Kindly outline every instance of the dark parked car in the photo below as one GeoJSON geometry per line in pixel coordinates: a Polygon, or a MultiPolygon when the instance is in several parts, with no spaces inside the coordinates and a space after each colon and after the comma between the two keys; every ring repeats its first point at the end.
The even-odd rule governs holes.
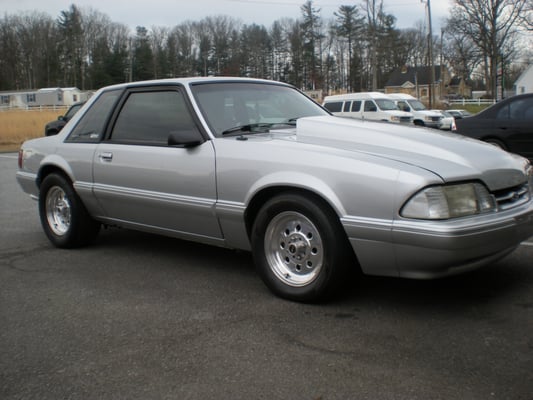
{"type": "Polygon", "coordinates": [[[457,132],[467,136],[485,141],[498,146],[510,152],[516,153],[533,160],[533,94],[524,94],[511,97],[493,105],[477,114],[468,118],[456,120],[457,132]]]}
{"type": "Polygon", "coordinates": [[[455,119],[456,120],[472,116],[472,114],[466,110],[458,109],[448,109],[450,110],[446,110],[446,112],[452,115],[455,119]]]}
{"type": "Polygon", "coordinates": [[[85,103],[76,103],[70,107],[65,115],[57,117],[58,119],[50,122],[45,125],[45,136],[49,136],[54,135],[60,132],[61,130],[66,124],[76,113],[83,105],[85,103]]]}

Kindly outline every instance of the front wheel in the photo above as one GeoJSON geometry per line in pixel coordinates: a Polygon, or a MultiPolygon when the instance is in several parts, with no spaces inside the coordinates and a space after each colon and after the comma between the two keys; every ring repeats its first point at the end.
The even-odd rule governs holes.
{"type": "Polygon", "coordinates": [[[100,224],[91,218],[81,200],[73,188],[71,183],[62,175],[54,173],[46,177],[43,181],[40,187],[39,204],[39,212],[42,226],[45,233],[49,239],[56,247],[65,248],[70,248],[82,246],[87,244],[95,238],[100,228],[100,224]]]}
{"type": "Polygon", "coordinates": [[[347,238],[336,215],[327,205],[296,193],[288,193],[276,197],[267,202],[261,209],[254,224],[252,234],[252,246],[255,263],[261,277],[269,289],[280,297],[297,301],[316,301],[333,294],[345,277],[351,253],[347,238]]]}

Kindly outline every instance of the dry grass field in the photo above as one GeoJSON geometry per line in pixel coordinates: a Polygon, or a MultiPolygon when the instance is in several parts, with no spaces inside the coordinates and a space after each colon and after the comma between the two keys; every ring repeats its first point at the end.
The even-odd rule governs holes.
{"type": "Polygon", "coordinates": [[[0,151],[17,151],[22,143],[28,139],[44,136],[44,127],[47,122],[57,119],[57,117],[64,114],[67,110],[58,109],[54,110],[12,110],[0,111],[0,151]]]}

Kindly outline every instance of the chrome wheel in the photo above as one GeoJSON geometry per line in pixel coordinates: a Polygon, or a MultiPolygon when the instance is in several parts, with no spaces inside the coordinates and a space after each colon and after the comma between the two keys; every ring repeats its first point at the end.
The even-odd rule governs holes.
{"type": "Polygon", "coordinates": [[[266,228],[264,240],[264,248],[267,263],[274,274],[284,283],[293,287],[301,287],[309,284],[315,280],[319,274],[324,262],[324,250],[321,236],[315,225],[304,215],[294,211],[287,211],[279,214],[272,219],[266,228]]]}
{"type": "Polygon", "coordinates": [[[65,235],[69,231],[71,224],[71,207],[70,202],[63,189],[57,186],[54,186],[47,192],[45,204],[46,214],[46,218],[49,226],[53,233],[59,236],[65,235]]]}

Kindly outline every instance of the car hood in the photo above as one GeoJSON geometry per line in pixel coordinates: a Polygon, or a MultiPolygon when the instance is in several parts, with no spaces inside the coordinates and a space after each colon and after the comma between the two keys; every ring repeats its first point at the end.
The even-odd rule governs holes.
{"type": "Polygon", "coordinates": [[[525,173],[527,160],[499,149],[494,146],[459,135],[417,127],[410,127],[394,124],[364,121],[328,116],[302,118],[298,120],[296,133],[298,142],[314,144],[349,151],[364,153],[393,160],[428,170],[438,175],[446,182],[473,179],[482,179],[490,190],[497,190],[521,184],[527,180],[525,173]]]}

